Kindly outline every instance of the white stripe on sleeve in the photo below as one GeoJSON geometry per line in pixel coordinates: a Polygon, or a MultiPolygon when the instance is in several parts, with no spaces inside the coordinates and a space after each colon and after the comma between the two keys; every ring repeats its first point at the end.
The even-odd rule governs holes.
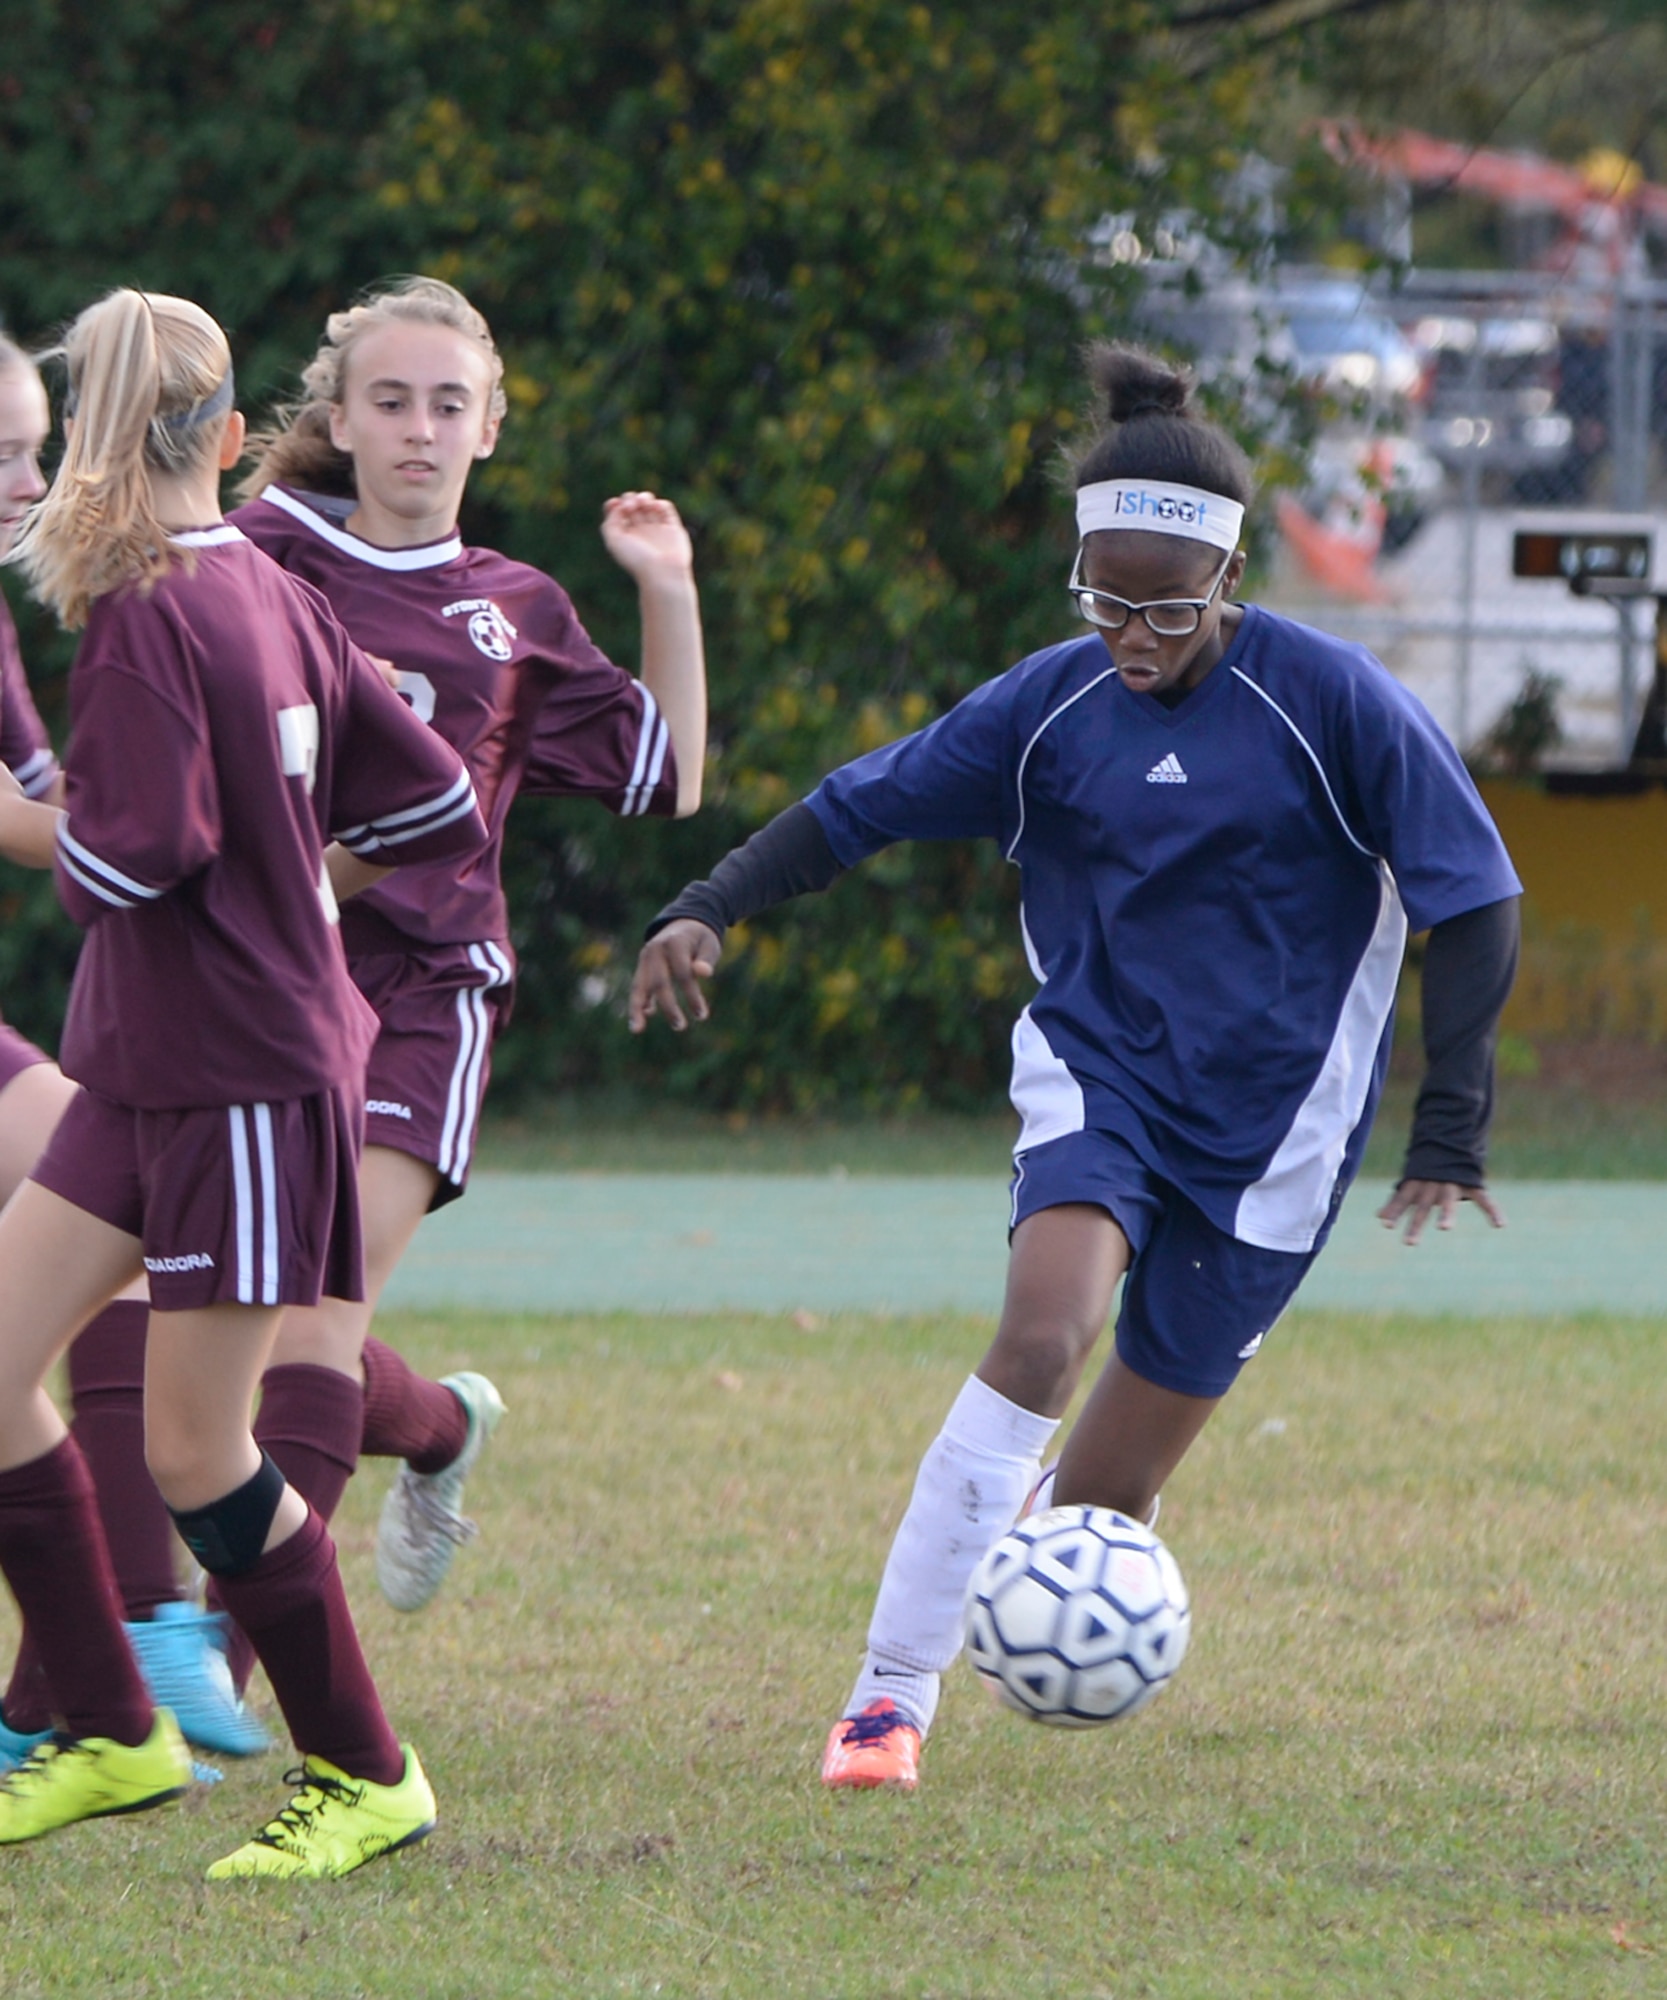
{"type": "Polygon", "coordinates": [[[659,718],[659,707],[650,690],[640,681],[633,681],[642,696],[643,708],[633,769],[625,788],[620,810],[622,816],[633,816],[638,810],[636,796],[646,768],[653,729],[659,718]]]}
{"type": "Polygon", "coordinates": [[[658,719],[647,771],[639,793],[636,809],[638,816],[647,813],[663,771],[669,744],[669,727],[663,716],[658,719]]]}
{"type": "Polygon", "coordinates": [[[50,748],[40,750],[12,768],[12,773],[28,798],[35,798],[50,787],[57,774],[58,767],[56,758],[50,748]]]}
{"type": "Polygon", "coordinates": [[[350,850],[365,859],[379,847],[398,844],[438,830],[464,816],[475,807],[475,792],[467,771],[462,771],[442,795],[416,806],[334,833],[333,837],[350,850]]]}
{"type": "Polygon", "coordinates": [[[67,819],[59,819],[55,838],[67,869],[91,891],[117,907],[135,907],[137,903],[157,899],[164,893],[162,889],[150,887],[126,875],[101,859],[70,833],[67,819]]]}

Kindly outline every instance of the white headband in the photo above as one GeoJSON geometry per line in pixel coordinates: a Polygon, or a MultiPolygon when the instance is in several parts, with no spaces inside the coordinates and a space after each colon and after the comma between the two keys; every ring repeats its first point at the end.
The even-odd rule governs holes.
{"type": "Polygon", "coordinates": [[[1185,485],[1135,479],[1120,479],[1094,482],[1077,490],[1075,498],[1079,537],[1106,529],[1139,529],[1201,541],[1227,552],[1237,548],[1245,510],[1241,504],[1229,498],[1185,485]]]}

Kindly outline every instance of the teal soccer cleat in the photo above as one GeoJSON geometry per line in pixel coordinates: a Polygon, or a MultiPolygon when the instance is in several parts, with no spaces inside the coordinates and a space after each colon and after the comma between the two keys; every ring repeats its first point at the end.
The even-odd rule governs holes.
{"type": "Polygon", "coordinates": [[[35,1749],[48,1741],[53,1733],[49,1730],[38,1732],[26,1732],[13,1729],[0,1711],[0,1777],[21,1765],[35,1749]]]}
{"type": "Polygon", "coordinates": [[[156,1703],[172,1712],[185,1739],[199,1748],[234,1757],[253,1756],[270,1747],[270,1734],[236,1693],[225,1651],[225,1620],[220,1614],[208,1613],[185,1601],[159,1604],[150,1620],[133,1621],[124,1626],[144,1679],[156,1703]]]}

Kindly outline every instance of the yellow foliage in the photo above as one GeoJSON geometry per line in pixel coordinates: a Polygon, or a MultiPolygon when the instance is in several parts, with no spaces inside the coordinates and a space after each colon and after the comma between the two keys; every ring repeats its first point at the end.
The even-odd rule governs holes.
{"type": "Polygon", "coordinates": [[[853,968],[843,967],[823,977],[818,983],[819,1002],[817,1014],[817,1028],[824,1033],[841,1024],[849,1015],[860,990],[860,977],[853,968]]]}
{"type": "Polygon", "coordinates": [[[972,979],[973,989],[980,999],[991,1001],[999,999],[1007,992],[1009,984],[1007,963],[994,953],[983,953],[978,956],[974,965],[972,979]]]}

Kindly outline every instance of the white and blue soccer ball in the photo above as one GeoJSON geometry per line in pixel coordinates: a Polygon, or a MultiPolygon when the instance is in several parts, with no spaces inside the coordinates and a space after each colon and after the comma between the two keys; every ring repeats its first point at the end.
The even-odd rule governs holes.
{"type": "Polygon", "coordinates": [[[1190,1631],[1189,1594],[1173,1557],[1149,1527],[1119,1512],[1081,1505],[1052,1508],[1023,1518],[989,1551],[970,1580],[966,1608],[966,1649],[973,1666],[1005,1705],[1038,1722],[1065,1727],[1092,1727],[1124,1718],[1148,1704],[1176,1673],[1186,1652],[1190,1631]]]}

